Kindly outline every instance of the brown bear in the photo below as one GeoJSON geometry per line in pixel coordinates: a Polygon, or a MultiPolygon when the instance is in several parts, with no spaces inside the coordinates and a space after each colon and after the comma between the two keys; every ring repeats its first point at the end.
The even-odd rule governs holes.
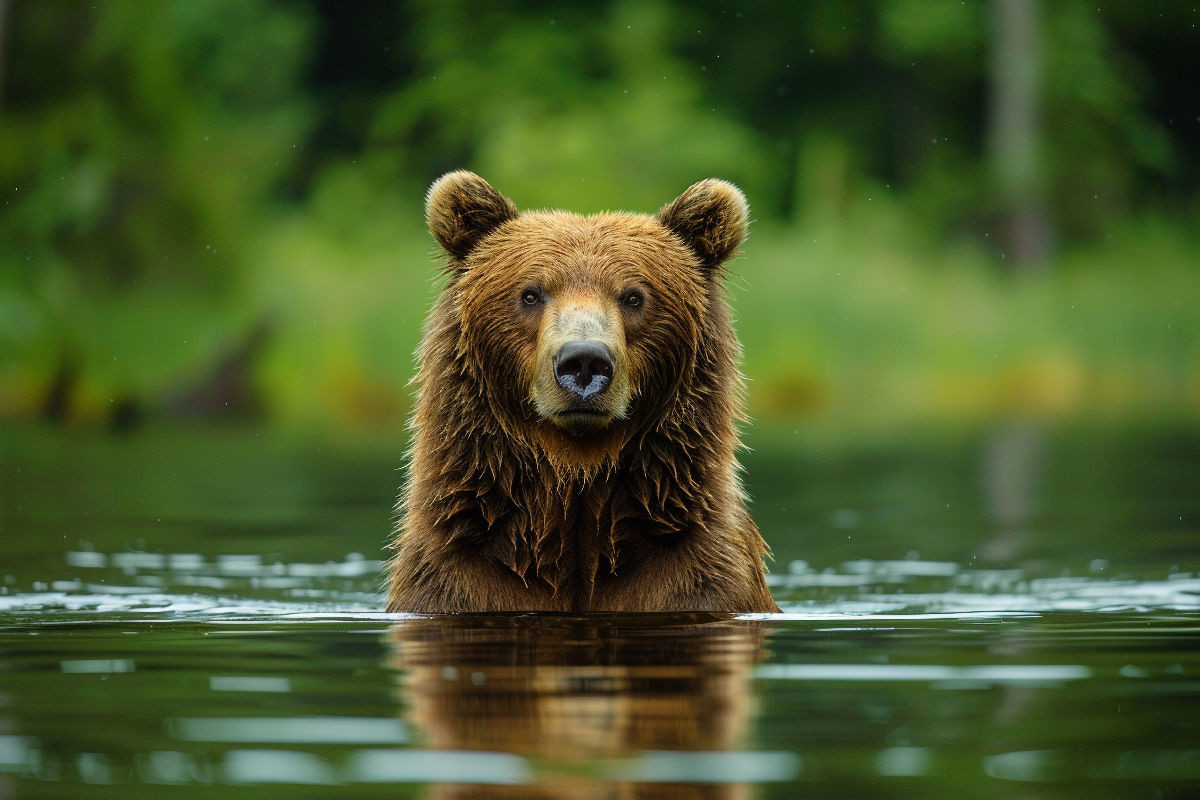
{"type": "Polygon", "coordinates": [[[749,214],[745,198],[735,186],[713,178],[695,184],[653,216],[612,212],[586,217],[560,211],[519,212],[514,204],[477,175],[460,170],[441,177],[429,189],[425,210],[431,232],[447,253],[448,280],[427,321],[420,349],[407,482],[401,494],[387,610],[432,613],[515,611],[778,611],[764,579],[767,548],[748,512],[736,455],[743,388],[737,362],[740,354],[722,282],[723,266],[744,238],[749,214]]]}

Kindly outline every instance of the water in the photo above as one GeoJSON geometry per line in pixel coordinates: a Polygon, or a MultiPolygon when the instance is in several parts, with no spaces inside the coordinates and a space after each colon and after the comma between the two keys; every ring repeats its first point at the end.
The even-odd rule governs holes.
{"type": "Polygon", "coordinates": [[[5,551],[0,571],[0,797],[713,797],[1194,797],[1200,795],[1200,560],[1198,548],[1200,434],[1184,430],[1058,431],[1016,422],[977,434],[915,435],[905,442],[844,448],[765,435],[746,460],[756,516],[776,553],[772,582],[784,614],[740,617],[697,615],[407,617],[382,613],[379,576],[400,452],[397,442],[320,448],[239,430],[150,431],[133,438],[11,429],[0,432],[0,517],[5,551]]]}

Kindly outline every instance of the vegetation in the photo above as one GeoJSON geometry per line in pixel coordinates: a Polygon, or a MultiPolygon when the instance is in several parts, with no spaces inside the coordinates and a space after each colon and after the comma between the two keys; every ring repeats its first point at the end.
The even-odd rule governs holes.
{"type": "Polygon", "coordinates": [[[404,424],[413,351],[436,278],[433,244],[422,223],[423,190],[440,172],[462,166],[480,172],[523,207],[652,211],[700,176],[725,176],[745,188],[756,217],[731,283],[751,383],[751,412],[766,425],[811,421],[892,427],[929,419],[977,420],[999,415],[1192,416],[1200,405],[1200,272],[1196,270],[1200,189],[1200,97],[1194,92],[1196,9],[1177,4],[889,2],[744,3],[734,9],[715,2],[484,3],[414,0],[397,4],[220,0],[86,4],[0,3],[0,417],[130,421],[147,412],[199,417],[257,413],[286,425],[387,429],[404,424]],[[998,87],[1004,85],[1001,32],[1014,8],[1029,10],[1028,63],[1032,175],[1015,182],[998,87]],[[1021,243],[1021,217],[1047,233],[1032,250],[1021,243]]]}

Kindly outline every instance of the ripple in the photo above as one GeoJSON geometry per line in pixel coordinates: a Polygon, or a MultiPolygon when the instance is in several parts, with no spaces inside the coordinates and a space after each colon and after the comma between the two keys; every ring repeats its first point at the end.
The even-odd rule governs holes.
{"type": "Polygon", "coordinates": [[[996,685],[1054,686],[1063,682],[1089,678],[1093,674],[1089,667],[1081,665],[998,665],[956,666],[929,664],[770,664],[759,667],[754,675],[761,679],[778,679],[796,681],[846,681],[955,683],[959,684],[991,686],[996,685]]]}
{"type": "Polygon", "coordinates": [[[217,717],[173,718],[166,721],[168,733],[174,738],[185,741],[214,742],[365,744],[405,744],[411,739],[408,728],[401,720],[384,718],[348,717],[217,717]]]}
{"type": "MultiPolygon", "coordinates": [[[[256,554],[223,554],[210,558],[195,553],[101,552],[77,550],[64,553],[63,562],[75,574],[0,588],[0,612],[17,622],[32,617],[81,618],[87,615],[144,615],[191,619],[247,617],[309,617],[322,613],[356,617],[379,614],[386,603],[378,590],[383,563],[352,552],[340,560],[321,562],[286,562],[256,554]]],[[[951,562],[857,559],[834,568],[816,569],[802,561],[793,561],[785,571],[768,576],[769,583],[785,614],[815,617],[846,617],[956,615],[965,616],[1031,614],[1065,611],[1102,611],[1200,610],[1200,574],[1176,572],[1156,581],[1094,576],[1032,576],[1019,569],[972,569],[951,562]]]]}

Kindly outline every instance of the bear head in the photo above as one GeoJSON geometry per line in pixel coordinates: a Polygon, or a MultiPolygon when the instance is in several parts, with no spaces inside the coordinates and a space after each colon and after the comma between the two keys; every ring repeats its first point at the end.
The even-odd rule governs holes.
{"type": "Polygon", "coordinates": [[[685,398],[681,390],[723,392],[694,376],[698,361],[733,358],[736,347],[720,282],[723,266],[745,237],[749,212],[743,194],[729,182],[713,179],[697,182],[653,216],[609,212],[587,217],[560,211],[519,212],[515,205],[476,174],[459,170],[441,177],[429,189],[425,210],[430,230],[446,252],[449,281],[442,298],[447,326],[456,326],[454,352],[445,354],[497,423],[510,437],[529,442],[557,465],[590,468],[612,461],[632,435],[662,422],[685,398]]]}

